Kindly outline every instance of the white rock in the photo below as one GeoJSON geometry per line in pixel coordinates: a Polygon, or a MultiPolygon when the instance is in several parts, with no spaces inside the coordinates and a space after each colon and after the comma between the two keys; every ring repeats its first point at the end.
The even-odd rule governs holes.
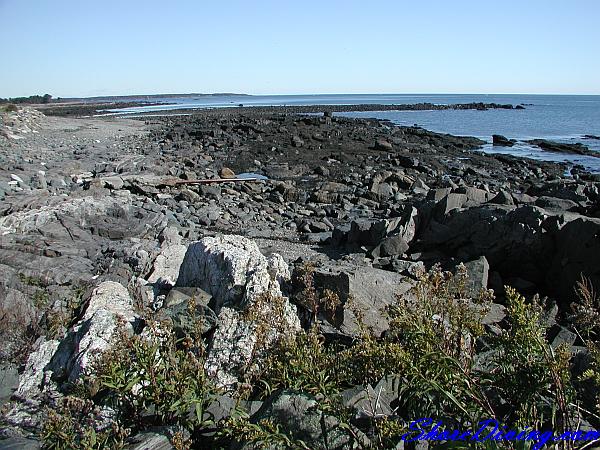
{"type": "Polygon", "coordinates": [[[81,184],[94,178],[94,174],[93,173],[88,171],[89,172],[83,172],[79,174],[75,174],[71,175],[71,177],[72,181],[78,184],[81,184]]]}
{"type": "Polygon", "coordinates": [[[418,224],[418,210],[414,207],[409,208],[411,209],[405,211],[400,217],[392,219],[385,219],[387,232],[389,233],[398,234],[404,238],[407,243],[411,243],[415,237],[418,224]]]}
{"type": "Polygon", "coordinates": [[[230,235],[208,237],[190,245],[183,261],[177,281],[177,286],[195,286],[200,287],[211,294],[217,302],[217,309],[222,305],[236,305],[250,303],[265,292],[275,296],[281,296],[280,282],[291,278],[288,266],[280,255],[274,254],[268,259],[262,254],[254,241],[240,236],[230,235]]]}
{"type": "Polygon", "coordinates": [[[256,335],[251,324],[242,320],[238,312],[230,308],[224,307],[219,315],[219,326],[208,357],[205,366],[208,375],[213,378],[218,386],[226,388],[233,385],[238,382],[237,374],[246,369],[246,365],[251,361],[253,349],[256,343],[256,335]]]}
{"type": "Polygon", "coordinates": [[[152,272],[148,278],[149,283],[165,282],[174,285],[179,277],[180,268],[184,260],[188,248],[184,245],[180,244],[177,244],[164,247],[154,261],[152,272]]]}
{"type": "Polygon", "coordinates": [[[109,177],[103,177],[98,180],[102,183],[102,185],[110,189],[118,190],[123,188],[124,184],[124,182],[122,178],[118,176],[113,176],[109,177]]]}
{"type": "Polygon", "coordinates": [[[23,374],[19,377],[19,386],[14,395],[20,399],[25,400],[37,397],[43,390],[48,378],[48,366],[60,343],[58,340],[46,340],[42,337],[38,339],[36,350],[31,353],[27,360],[23,374]]]}
{"type": "Polygon", "coordinates": [[[91,320],[97,312],[104,310],[108,311],[128,321],[134,321],[136,316],[133,310],[133,303],[128,291],[124,286],[119,283],[110,281],[105,281],[96,287],[91,296],[87,307],[81,321],[91,320]]]}
{"type": "Polygon", "coordinates": [[[80,322],[74,327],[75,335],[75,351],[68,362],[69,372],[69,381],[75,381],[98,355],[111,346],[116,336],[119,323],[122,323],[129,332],[133,333],[132,324],[136,318],[133,308],[133,302],[126,288],[119,283],[107,281],[100,284],[93,292],[86,310],[80,322]]]}
{"type": "Polygon", "coordinates": [[[281,256],[274,253],[269,259],[262,255],[256,243],[244,237],[231,235],[205,238],[189,247],[180,268],[177,285],[199,287],[210,293],[216,301],[216,311],[219,315],[218,326],[215,332],[205,366],[209,375],[213,377],[218,386],[227,389],[234,387],[242,373],[261,362],[265,351],[283,334],[297,333],[300,329],[300,324],[295,307],[282,294],[280,283],[290,278],[289,268],[281,256]],[[231,305],[244,310],[261,298],[273,300],[261,302],[259,314],[262,323],[248,320],[231,305]],[[261,345],[258,349],[257,326],[262,327],[261,345]]]}
{"type": "MultiPolygon", "coordinates": [[[[102,283],[93,291],[86,310],[82,318],[67,335],[62,341],[38,339],[36,350],[29,356],[17,390],[15,396],[24,402],[35,404],[40,399],[42,394],[54,394],[58,393],[56,384],[50,381],[52,375],[56,374],[59,378],[66,378],[70,381],[75,381],[98,353],[106,349],[113,343],[119,323],[123,322],[126,328],[133,329],[131,324],[136,318],[133,309],[133,302],[126,288],[119,283],[107,281],[102,283]]],[[[14,416],[19,417],[19,406],[15,406],[14,416]]]]}

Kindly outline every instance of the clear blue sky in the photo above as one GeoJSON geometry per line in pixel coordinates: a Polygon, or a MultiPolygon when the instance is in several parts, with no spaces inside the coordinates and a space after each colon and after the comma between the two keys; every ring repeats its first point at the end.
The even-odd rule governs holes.
{"type": "Polygon", "coordinates": [[[56,97],[160,93],[213,92],[237,92],[257,94],[324,93],[577,93],[600,94],[600,0],[386,0],[278,0],[146,1],[130,0],[0,0],[0,40],[1,44],[0,97],[49,93],[56,97]]]}

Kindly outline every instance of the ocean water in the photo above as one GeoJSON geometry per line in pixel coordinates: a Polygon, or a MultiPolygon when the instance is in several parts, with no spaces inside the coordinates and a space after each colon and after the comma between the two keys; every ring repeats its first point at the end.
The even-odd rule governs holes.
{"type": "Polygon", "coordinates": [[[396,104],[414,104],[418,103],[451,104],[477,102],[525,105],[525,110],[491,110],[485,111],[465,110],[415,111],[375,111],[334,113],[341,116],[386,119],[400,125],[417,125],[432,131],[478,137],[490,143],[482,148],[484,152],[505,153],[523,157],[553,161],[565,161],[571,164],[580,164],[593,172],[600,172],[600,159],[588,156],[568,155],[546,152],[523,141],[537,138],[569,143],[579,142],[600,153],[600,139],[584,139],[584,135],[600,136],[600,96],[546,95],[532,95],[422,94],[326,94],[322,95],[294,95],[244,96],[234,95],[169,98],[152,100],[173,103],[160,105],[110,110],[116,114],[139,113],[155,113],[192,108],[234,107],[240,104],[247,106],[307,105],[396,104]],[[500,134],[519,141],[513,148],[491,146],[492,134],[500,134]]]}

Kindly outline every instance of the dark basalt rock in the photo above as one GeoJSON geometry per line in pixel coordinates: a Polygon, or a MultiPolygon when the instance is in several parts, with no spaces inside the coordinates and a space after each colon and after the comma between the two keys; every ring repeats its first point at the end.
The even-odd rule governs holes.
{"type": "Polygon", "coordinates": [[[503,146],[512,147],[516,142],[516,140],[510,140],[504,136],[495,134],[492,137],[494,146],[503,146]]]}
{"type": "Polygon", "coordinates": [[[591,156],[596,157],[600,157],[600,153],[589,149],[588,147],[580,143],[571,144],[561,143],[540,139],[535,139],[526,142],[539,147],[546,151],[570,154],[575,154],[591,156]]]}
{"type": "MultiPolygon", "coordinates": [[[[289,390],[278,390],[265,400],[262,406],[251,418],[251,422],[255,423],[265,420],[269,420],[294,439],[302,441],[312,449],[326,449],[339,450],[350,448],[350,440],[339,426],[339,421],[320,409],[315,398],[306,394],[289,390]]],[[[249,450],[257,448],[253,445],[240,443],[231,447],[240,450],[249,450]]]]}

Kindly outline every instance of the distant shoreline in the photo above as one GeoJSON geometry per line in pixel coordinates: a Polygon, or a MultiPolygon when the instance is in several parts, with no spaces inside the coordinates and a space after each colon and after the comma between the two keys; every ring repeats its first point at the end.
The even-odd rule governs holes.
{"type": "Polygon", "coordinates": [[[479,110],[483,111],[491,109],[525,109],[520,105],[475,102],[456,104],[441,104],[427,103],[405,104],[388,104],[304,105],[290,106],[286,105],[268,106],[246,106],[242,104],[225,107],[214,107],[206,106],[194,108],[181,108],[152,111],[126,112],[121,113],[107,111],[117,109],[151,106],[169,106],[165,103],[156,103],[150,104],[143,102],[102,103],[96,104],[72,102],[74,103],[44,105],[40,108],[46,115],[67,116],[114,115],[121,115],[133,117],[145,114],[157,114],[161,115],[184,114],[221,113],[225,114],[250,112],[255,113],[271,113],[275,112],[293,114],[306,113],[373,111],[411,111],[434,110],[479,110]]]}

